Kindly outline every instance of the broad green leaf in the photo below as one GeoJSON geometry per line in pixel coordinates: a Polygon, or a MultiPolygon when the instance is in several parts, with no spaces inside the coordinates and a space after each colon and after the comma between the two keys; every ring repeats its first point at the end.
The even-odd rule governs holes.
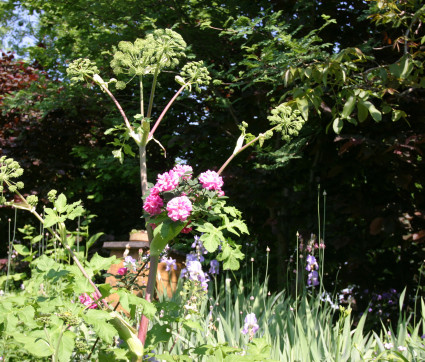
{"type": "Polygon", "coordinates": [[[129,360],[127,354],[128,351],[124,349],[114,347],[109,350],[100,350],[99,353],[99,361],[106,362],[114,362],[123,361],[128,362],[129,360]]]}
{"type": "Polygon", "coordinates": [[[108,297],[111,293],[112,287],[111,285],[106,283],[107,284],[98,284],[97,286],[99,290],[102,295],[103,298],[108,297]]]}
{"type": "Polygon", "coordinates": [[[303,117],[306,122],[308,119],[309,106],[308,101],[306,98],[297,98],[296,100],[297,106],[303,117]]]}
{"type": "Polygon", "coordinates": [[[358,118],[359,122],[361,123],[367,119],[368,113],[368,109],[364,103],[364,101],[360,99],[357,104],[357,108],[358,118]]]}
{"type": "Polygon", "coordinates": [[[212,224],[207,222],[202,225],[197,227],[197,230],[202,233],[204,234],[202,235],[201,235],[200,239],[203,243],[204,246],[208,252],[214,252],[218,247],[221,241],[224,240],[224,236],[221,231],[212,224]]]}
{"type": "Polygon", "coordinates": [[[381,121],[382,119],[382,115],[380,111],[376,109],[376,107],[369,101],[364,101],[363,103],[367,108],[373,119],[377,122],[381,121]]]}
{"type": "Polygon", "coordinates": [[[254,338],[250,344],[248,346],[248,354],[251,354],[259,357],[260,358],[265,358],[269,357],[270,353],[271,347],[267,342],[265,338],[254,338]]]}
{"type": "Polygon", "coordinates": [[[408,55],[404,55],[400,60],[400,61],[396,63],[389,66],[390,73],[394,75],[397,78],[402,79],[402,80],[407,78],[413,70],[414,67],[412,62],[408,55]]]}
{"type": "Polygon", "coordinates": [[[25,246],[20,244],[14,244],[13,246],[14,248],[20,255],[25,256],[30,254],[30,250],[25,246]]]}
{"type": "Polygon", "coordinates": [[[403,118],[407,117],[407,114],[403,111],[395,109],[394,110],[393,108],[391,117],[393,122],[395,122],[399,120],[399,119],[403,117],[403,118]]]}
{"type": "Polygon", "coordinates": [[[44,339],[36,338],[19,333],[15,332],[12,337],[18,342],[21,343],[23,348],[24,348],[31,354],[36,357],[45,357],[53,355],[53,349],[44,339]]]}
{"type": "Polygon", "coordinates": [[[76,207],[72,209],[72,210],[67,216],[68,219],[73,220],[77,217],[83,215],[85,210],[84,209],[82,206],[76,206],[76,207]]]}
{"type": "Polygon", "coordinates": [[[54,205],[58,213],[64,213],[67,209],[67,199],[66,197],[62,192],[55,201],[54,204],[54,205]]]}
{"type": "Polygon", "coordinates": [[[353,111],[356,103],[356,98],[354,95],[350,95],[344,105],[343,110],[341,115],[343,119],[345,119],[349,117],[353,111]]]}
{"type": "Polygon", "coordinates": [[[128,312],[130,311],[130,307],[128,299],[128,296],[130,292],[125,289],[120,288],[116,293],[119,295],[119,301],[122,308],[128,312]]]}
{"type": "MultiPolygon", "coordinates": [[[[13,274],[9,274],[9,280],[17,281],[22,280],[26,278],[26,274],[24,273],[17,273],[13,274]]],[[[4,275],[0,276],[0,289],[4,283],[5,283],[7,279],[7,275],[4,275]]]]}
{"type": "Polygon", "coordinates": [[[34,261],[34,263],[38,269],[42,271],[46,271],[52,269],[58,269],[60,266],[60,264],[56,263],[53,259],[44,254],[34,261]]]}
{"type": "Polygon", "coordinates": [[[241,247],[240,245],[236,245],[236,248],[232,248],[231,246],[226,243],[224,243],[222,247],[222,252],[217,256],[217,260],[223,262],[223,269],[226,270],[235,270],[239,269],[240,265],[239,259],[240,260],[244,259],[244,254],[240,251],[241,247]]]}
{"type": "Polygon", "coordinates": [[[73,285],[74,287],[74,292],[77,294],[87,293],[89,294],[94,292],[94,288],[93,287],[85,277],[83,277],[83,275],[78,276],[80,277],[76,277],[73,285]]]}
{"type": "Polygon", "coordinates": [[[107,322],[111,317],[110,313],[100,310],[93,309],[89,309],[84,315],[83,313],[83,318],[88,324],[92,325],[95,332],[103,341],[107,343],[111,343],[113,337],[118,334],[116,330],[107,322]]]}
{"type": "Polygon", "coordinates": [[[47,228],[48,228],[54,225],[59,222],[60,218],[55,215],[46,215],[45,219],[44,220],[44,227],[47,228]]]}
{"type": "Polygon", "coordinates": [[[100,256],[97,252],[92,258],[89,263],[89,268],[92,269],[93,273],[96,274],[100,271],[103,270],[108,270],[109,268],[114,262],[117,259],[115,255],[107,258],[100,256]]]}
{"type": "Polygon", "coordinates": [[[70,331],[65,331],[62,336],[61,340],[60,340],[58,357],[60,362],[67,362],[71,360],[72,353],[74,349],[76,334],[70,331]]]}
{"type": "Polygon", "coordinates": [[[42,240],[43,236],[44,235],[39,235],[35,236],[35,237],[31,239],[31,244],[34,244],[42,240]]]}
{"type": "Polygon", "coordinates": [[[33,328],[37,327],[37,323],[36,323],[34,318],[35,314],[35,310],[32,306],[28,305],[18,311],[17,314],[18,318],[23,322],[27,329],[28,328],[33,328]]]}
{"type": "Polygon", "coordinates": [[[170,339],[172,337],[172,333],[169,331],[171,326],[165,325],[154,324],[150,330],[149,331],[146,342],[146,345],[155,345],[159,343],[167,343],[170,339]]]}
{"type": "Polygon", "coordinates": [[[176,237],[181,231],[184,227],[185,223],[178,221],[175,222],[170,219],[166,219],[166,220],[157,226],[154,231],[154,237],[151,243],[150,248],[150,254],[155,256],[160,254],[164,249],[167,243],[176,237]]]}
{"type": "Polygon", "coordinates": [[[336,118],[333,122],[333,129],[336,134],[339,134],[341,131],[343,127],[343,120],[339,118],[336,118]]]}
{"type": "Polygon", "coordinates": [[[183,327],[189,331],[190,332],[194,330],[197,330],[202,331],[203,329],[199,323],[199,322],[193,320],[187,319],[183,321],[183,327]]]}
{"type": "Polygon", "coordinates": [[[142,311],[141,311],[148,319],[152,319],[155,315],[157,311],[156,307],[153,303],[149,302],[143,298],[137,296],[132,293],[128,294],[128,299],[130,307],[133,312],[133,306],[141,305],[142,307],[142,311]]]}
{"type": "Polygon", "coordinates": [[[124,155],[122,151],[122,148],[121,148],[117,150],[113,150],[112,153],[115,159],[116,157],[122,165],[123,162],[124,160],[124,155]]]}

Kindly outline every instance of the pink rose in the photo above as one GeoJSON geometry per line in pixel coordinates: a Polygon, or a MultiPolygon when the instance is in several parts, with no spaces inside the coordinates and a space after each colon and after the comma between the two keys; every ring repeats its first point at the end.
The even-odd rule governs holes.
{"type": "Polygon", "coordinates": [[[163,205],[163,201],[161,197],[159,195],[151,194],[146,198],[143,208],[143,209],[151,215],[156,215],[161,213],[162,211],[161,209],[163,205]]]}
{"type": "Polygon", "coordinates": [[[208,170],[205,172],[200,174],[199,179],[200,182],[205,189],[212,190],[221,191],[221,187],[223,186],[223,182],[222,177],[218,175],[215,171],[208,170]]]}
{"type": "Polygon", "coordinates": [[[186,196],[182,196],[180,197],[176,197],[170,200],[168,203],[166,208],[168,212],[168,216],[174,221],[185,221],[189,217],[192,210],[192,204],[188,197],[186,196]]]}
{"type": "Polygon", "coordinates": [[[191,166],[187,165],[176,165],[172,170],[174,173],[186,180],[191,178],[193,170],[191,166]],[[186,172],[186,176],[183,177],[183,176],[186,172]],[[190,174],[187,174],[188,173],[190,174]]]}
{"type": "Polygon", "coordinates": [[[121,275],[123,276],[127,274],[128,269],[125,267],[121,267],[123,268],[118,269],[117,274],[121,275]]]}
{"type": "Polygon", "coordinates": [[[158,175],[156,185],[154,186],[159,192],[170,191],[174,190],[178,185],[179,181],[179,175],[175,172],[172,170],[168,171],[170,172],[166,172],[160,175],[158,175]]]}

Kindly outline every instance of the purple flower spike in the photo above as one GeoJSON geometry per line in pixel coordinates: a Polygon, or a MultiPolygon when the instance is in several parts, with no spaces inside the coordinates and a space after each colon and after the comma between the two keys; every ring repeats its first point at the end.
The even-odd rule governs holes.
{"type": "Polygon", "coordinates": [[[310,285],[316,286],[319,285],[318,276],[318,272],[316,271],[311,271],[308,275],[307,283],[310,287],[310,285]]]}
{"type": "Polygon", "coordinates": [[[257,323],[257,319],[254,313],[249,313],[245,318],[244,322],[244,326],[241,332],[246,335],[247,334],[249,333],[251,335],[255,334],[258,331],[259,327],[257,323]]]}
{"type": "Polygon", "coordinates": [[[176,270],[177,270],[176,260],[170,257],[169,258],[163,257],[161,260],[161,262],[165,262],[166,264],[166,271],[170,271],[171,269],[176,270]]]}
{"type": "Polygon", "coordinates": [[[215,260],[211,260],[210,265],[209,273],[212,274],[219,274],[219,263],[218,261],[214,259],[215,260]]]}
{"type": "Polygon", "coordinates": [[[126,269],[132,269],[130,270],[136,271],[136,261],[133,257],[129,256],[126,256],[124,262],[124,267],[128,268],[126,269]]]}

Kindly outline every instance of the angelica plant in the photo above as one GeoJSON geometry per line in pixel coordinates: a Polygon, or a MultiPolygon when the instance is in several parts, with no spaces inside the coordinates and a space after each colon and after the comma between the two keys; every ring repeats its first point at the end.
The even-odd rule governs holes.
{"type": "MultiPolygon", "coordinates": [[[[221,251],[217,258],[228,269],[237,269],[243,255],[240,251],[241,247],[223,234],[225,230],[238,236],[242,233],[249,233],[241,219],[239,211],[226,205],[224,200],[216,199],[224,195],[221,189],[223,183],[220,174],[236,155],[258,141],[261,146],[265,140],[272,137],[274,132],[280,132],[284,140],[296,135],[301,128],[304,122],[299,113],[291,113],[289,106],[281,105],[272,112],[271,120],[272,128],[256,136],[246,133],[247,123],[243,122],[240,128],[242,133],[238,140],[233,153],[217,173],[209,170],[199,176],[199,181],[187,181],[182,173],[172,170],[168,173],[162,175],[163,180],[158,180],[157,185],[148,190],[146,145],[152,140],[165,150],[159,141],[155,139],[154,134],[169,109],[183,91],[195,91],[199,92],[210,84],[211,80],[208,70],[201,61],[191,61],[182,67],[175,79],[179,86],[156,120],[151,119],[159,73],[163,71],[177,71],[181,61],[186,57],[186,43],[179,34],[170,29],[157,29],[142,39],[137,39],[133,42],[123,41],[114,50],[113,58],[110,65],[117,78],[112,78],[108,81],[103,80],[96,65],[88,59],[78,59],[69,65],[67,72],[72,82],[85,80],[96,84],[111,98],[122,117],[124,124],[107,130],[107,134],[118,133],[120,140],[115,140],[114,144],[120,148],[113,151],[114,156],[122,162],[125,154],[132,155],[131,149],[124,144],[131,138],[138,147],[141,189],[144,205],[146,225],[150,246],[150,269],[145,295],[147,301],[151,301],[154,291],[159,255],[168,243],[190,227],[196,227],[196,231],[203,234],[201,238],[209,252],[214,252],[220,245],[221,251]],[[112,92],[112,84],[117,90],[126,88],[133,80],[137,81],[140,91],[139,112],[130,120],[112,92]],[[147,76],[151,78],[151,87],[149,96],[145,97],[144,85],[147,76]],[[200,185],[209,192],[200,193],[206,197],[200,199],[194,191],[200,185]],[[172,182],[172,188],[162,185],[156,186],[162,182],[172,182]],[[214,225],[210,220],[222,220],[222,225],[214,225]],[[167,200],[166,207],[163,198],[170,197],[170,190],[174,198],[167,200]],[[197,207],[192,214],[192,203],[200,203],[197,207]],[[153,232],[152,225],[157,226],[153,232]],[[179,192],[185,188],[184,193],[179,192]]],[[[143,316],[139,325],[138,336],[141,342],[145,342],[149,321],[143,316]]]]}

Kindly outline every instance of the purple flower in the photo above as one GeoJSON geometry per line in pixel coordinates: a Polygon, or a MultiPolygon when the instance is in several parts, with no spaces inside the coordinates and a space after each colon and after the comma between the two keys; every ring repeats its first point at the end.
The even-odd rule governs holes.
{"type": "Polygon", "coordinates": [[[125,267],[129,269],[133,269],[131,270],[136,271],[136,261],[133,257],[129,256],[126,256],[124,262],[124,267],[125,267]]]}
{"type": "Polygon", "coordinates": [[[317,270],[318,268],[318,264],[315,257],[311,255],[308,255],[306,259],[307,263],[306,270],[309,271],[317,270]]]}
{"type": "Polygon", "coordinates": [[[244,324],[243,328],[241,332],[246,335],[247,334],[249,333],[251,335],[255,334],[258,331],[259,327],[257,323],[257,319],[254,313],[250,313],[245,317],[244,324]]]}
{"type": "Polygon", "coordinates": [[[204,261],[203,253],[204,255],[209,253],[208,252],[203,245],[202,241],[201,241],[199,236],[195,236],[194,239],[194,241],[191,246],[192,248],[196,249],[196,252],[199,256],[199,261],[202,262],[204,261]]]}
{"type": "Polygon", "coordinates": [[[172,269],[176,270],[177,269],[176,260],[169,257],[170,258],[163,257],[161,260],[161,262],[165,262],[166,264],[166,271],[170,271],[172,269]]]}
{"type": "Polygon", "coordinates": [[[191,260],[193,261],[187,261],[186,266],[186,268],[182,270],[181,277],[187,277],[191,280],[200,282],[204,290],[208,290],[208,286],[209,278],[207,274],[203,272],[201,263],[200,262],[196,260],[191,260]]]}
{"type": "Polygon", "coordinates": [[[200,261],[198,260],[198,256],[199,255],[195,254],[189,253],[191,254],[187,254],[186,257],[186,262],[193,261],[200,261]]]}
{"type": "Polygon", "coordinates": [[[212,274],[219,274],[219,263],[218,261],[214,259],[215,260],[211,260],[210,265],[209,273],[212,274]]]}
{"type": "Polygon", "coordinates": [[[319,285],[318,276],[318,272],[316,271],[311,271],[308,275],[307,283],[309,287],[311,285],[315,286],[319,285]]]}

